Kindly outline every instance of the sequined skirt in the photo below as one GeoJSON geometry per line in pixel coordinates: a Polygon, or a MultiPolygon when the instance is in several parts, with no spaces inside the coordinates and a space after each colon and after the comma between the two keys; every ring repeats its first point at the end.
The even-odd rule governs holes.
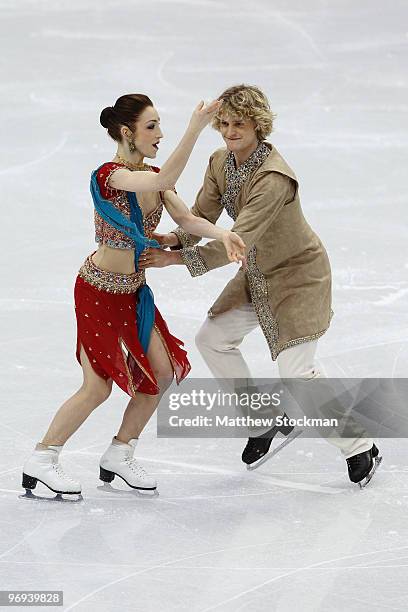
{"type": "MultiPolygon", "coordinates": [[[[139,342],[136,316],[137,290],[131,293],[127,291],[129,284],[121,282],[120,277],[135,276],[114,274],[114,280],[109,279],[109,289],[98,288],[95,282],[89,282],[83,277],[91,268],[92,280],[104,278],[104,275],[96,276],[95,271],[103,272],[92,261],[90,265],[85,263],[76,279],[74,294],[77,325],[77,334],[76,357],[80,364],[80,351],[82,346],[94,371],[105,380],[110,378],[132,398],[137,392],[155,395],[159,393],[159,386],[148,358],[139,342]],[[126,291],[111,290],[115,286],[123,288],[126,284],[126,291]]],[[[183,342],[171,334],[157,307],[155,307],[154,329],[164,346],[178,384],[187,375],[191,368],[183,342]]]]}

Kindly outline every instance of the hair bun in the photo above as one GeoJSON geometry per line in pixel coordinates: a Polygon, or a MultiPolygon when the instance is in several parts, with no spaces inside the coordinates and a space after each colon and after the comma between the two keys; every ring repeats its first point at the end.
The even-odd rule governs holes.
{"type": "Polygon", "coordinates": [[[112,116],[114,112],[114,107],[110,106],[103,109],[100,116],[100,121],[101,125],[105,128],[108,128],[111,123],[112,119],[112,116]]]}

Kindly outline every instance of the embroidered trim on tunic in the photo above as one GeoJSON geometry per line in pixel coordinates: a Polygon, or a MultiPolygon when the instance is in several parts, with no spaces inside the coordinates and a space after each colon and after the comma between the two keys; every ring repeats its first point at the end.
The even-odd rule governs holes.
{"type": "Polygon", "coordinates": [[[194,246],[194,241],[190,238],[190,234],[185,231],[184,229],[179,226],[174,230],[170,233],[174,233],[177,237],[180,243],[183,248],[194,246]]]}
{"type": "Polygon", "coordinates": [[[199,276],[209,271],[204,260],[200,254],[198,245],[180,250],[182,260],[188,269],[192,277],[199,276]]]}
{"type": "Polygon", "coordinates": [[[281,346],[276,349],[272,353],[272,359],[276,360],[278,356],[282,351],[286,349],[306,342],[315,340],[322,336],[326,332],[330,325],[331,320],[334,314],[333,310],[331,308],[330,312],[328,326],[322,330],[314,334],[307,336],[294,339],[289,341],[285,343],[281,346]]]}
{"type": "MultiPolygon", "coordinates": [[[[290,340],[279,347],[279,327],[277,319],[274,317],[269,303],[267,283],[266,279],[256,264],[256,248],[255,246],[248,252],[247,263],[247,273],[252,302],[260,324],[272,356],[272,360],[275,361],[280,353],[286,349],[296,345],[317,339],[327,331],[334,313],[331,308],[330,312],[328,326],[320,331],[310,335],[290,340]]],[[[210,316],[214,316],[212,312],[210,316]]]]}
{"type": "MultiPolygon", "coordinates": [[[[248,280],[252,302],[260,324],[273,358],[275,353],[279,337],[279,330],[278,323],[271,310],[268,298],[268,289],[266,279],[256,264],[256,247],[254,246],[248,251],[246,273],[248,280]]],[[[236,170],[232,151],[228,155],[225,167],[227,186],[226,190],[222,197],[221,201],[229,216],[235,221],[237,217],[237,212],[235,206],[235,201],[243,185],[253,172],[263,163],[270,153],[270,149],[262,142],[253,154],[236,170]]],[[[207,316],[214,317],[211,308],[207,316]]]]}
{"type": "Polygon", "coordinates": [[[233,153],[229,151],[225,165],[225,169],[227,184],[226,190],[221,199],[221,204],[226,210],[229,216],[235,221],[237,217],[237,212],[235,206],[235,201],[243,185],[252,173],[264,162],[271,152],[267,145],[262,141],[252,155],[241,165],[237,169],[235,166],[233,153]]]}
{"type": "Polygon", "coordinates": [[[146,283],[144,270],[130,274],[124,274],[107,271],[96,266],[92,259],[93,254],[88,256],[78,273],[85,281],[100,290],[106,291],[110,293],[135,293],[139,287],[146,283]]]}
{"type": "Polygon", "coordinates": [[[247,274],[251,296],[254,308],[258,318],[260,325],[272,354],[276,351],[276,347],[279,337],[279,330],[278,323],[271,310],[268,298],[268,290],[266,278],[259,269],[256,263],[256,255],[257,251],[255,245],[248,251],[247,262],[247,274]]]}

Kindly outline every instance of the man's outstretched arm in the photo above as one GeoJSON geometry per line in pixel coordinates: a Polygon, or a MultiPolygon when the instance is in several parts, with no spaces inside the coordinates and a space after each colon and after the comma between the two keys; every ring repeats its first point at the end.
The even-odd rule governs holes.
{"type": "MultiPolygon", "coordinates": [[[[256,188],[241,210],[234,224],[232,230],[240,236],[246,245],[246,254],[255,245],[270,228],[283,206],[289,203],[294,199],[296,191],[296,183],[288,177],[275,172],[267,172],[260,176],[256,184],[256,188]]],[[[170,253],[174,257],[168,259],[172,263],[180,263],[180,259],[188,268],[192,276],[197,276],[216,268],[221,267],[230,263],[223,250],[223,245],[217,240],[213,240],[205,245],[188,247],[179,251],[179,257],[175,258],[175,253],[170,253]]]]}

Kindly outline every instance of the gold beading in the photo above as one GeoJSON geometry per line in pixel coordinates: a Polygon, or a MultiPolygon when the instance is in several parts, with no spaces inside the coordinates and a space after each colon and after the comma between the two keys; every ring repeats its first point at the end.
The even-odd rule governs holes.
{"type": "Polygon", "coordinates": [[[145,162],[138,163],[132,162],[125,159],[120,156],[120,155],[116,154],[116,159],[117,159],[119,163],[124,165],[128,168],[132,170],[145,170],[149,171],[150,170],[150,166],[149,165],[144,163],[145,162]]]}
{"type": "Polygon", "coordinates": [[[81,278],[98,289],[112,293],[135,293],[139,287],[146,283],[144,270],[130,274],[125,274],[107,271],[100,268],[92,261],[92,255],[89,255],[80,269],[78,273],[81,278]]]}

